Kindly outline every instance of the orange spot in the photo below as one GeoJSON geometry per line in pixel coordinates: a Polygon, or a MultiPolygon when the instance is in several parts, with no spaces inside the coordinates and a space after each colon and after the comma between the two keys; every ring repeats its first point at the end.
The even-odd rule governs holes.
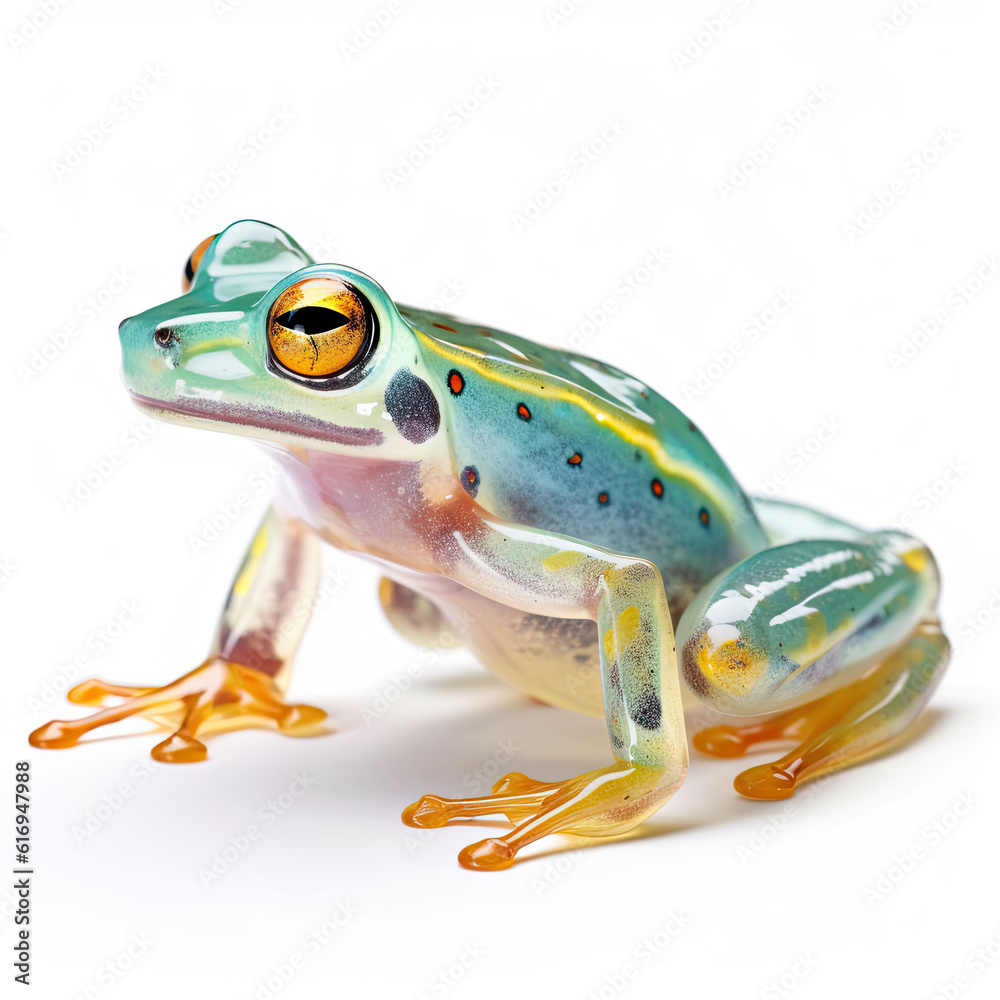
{"type": "Polygon", "coordinates": [[[436,327],[453,333],[457,333],[457,330],[449,326],[434,322],[436,323],[431,324],[436,327]]]}
{"type": "Polygon", "coordinates": [[[653,479],[651,485],[653,494],[657,497],[662,497],[664,493],[664,488],[662,482],[658,479],[653,479]]]}
{"type": "Polygon", "coordinates": [[[569,465],[579,465],[582,461],[582,456],[579,452],[575,452],[567,461],[569,465]]]}
{"type": "Polygon", "coordinates": [[[752,645],[743,638],[728,640],[713,649],[711,642],[707,637],[702,637],[697,650],[697,662],[704,675],[732,696],[739,697],[748,694],[757,684],[766,672],[770,658],[766,652],[752,645]]]}
{"type": "Polygon", "coordinates": [[[609,496],[607,492],[601,492],[598,497],[599,503],[603,504],[607,504],[609,501],[609,496]]]}
{"type": "Polygon", "coordinates": [[[464,388],[464,380],[461,374],[456,370],[452,370],[449,375],[448,383],[451,391],[454,395],[460,394],[464,388]]]}
{"type": "Polygon", "coordinates": [[[527,421],[531,419],[531,413],[527,406],[523,403],[519,403],[517,407],[517,413],[523,420],[527,421]]]}
{"type": "Polygon", "coordinates": [[[706,508],[702,508],[699,513],[699,518],[702,524],[708,527],[709,521],[709,514],[706,508]]]}

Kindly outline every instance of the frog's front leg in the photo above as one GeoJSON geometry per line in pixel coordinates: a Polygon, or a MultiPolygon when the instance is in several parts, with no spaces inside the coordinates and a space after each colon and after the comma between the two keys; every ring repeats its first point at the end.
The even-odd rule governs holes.
{"type": "Polygon", "coordinates": [[[146,715],[172,734],[153,748],[152,757],[165,762],[183,763],[204,760],[208,752],[198,736],[213,731],[265,726],[294,736],[314,731],[326,714],[318,707],[289,704],[283,699],[292,660],[308,622],[318,582],[319,551],[315,535],[299,522],[281,518],[273,508],[268,511],[251,544],[233,584],[208,658],[198,667],[166,686],[127,687],[94,679],[83,682],[68,693],[69,700],[80,704],[102,705],[107,698],[122,698],[122,702],[75,721],[51,720],[29,736],[32,745],[43,748],[73,747],[86,732],[137,714],[146,715]]]}
{"type": "Polygon", "coordinates": [[[509,866],[519,849],[546,835],[559,832],[598,837],[619,834],[637,825],[664,804],[684,782],[688,760],[671,622],[660,573],[650,562],[616,554],[578,541],[498,521],[485,520],[453,535],[447,546],[448,575],[481,594],[520,609],[563,618],[591,618],[598,623],[605,712],[615,763],[564,781],[539,782],[513,772],[495,784],[493,794],[479,798],[451,800],[427,794],[404,811],[403,820],[411,826],[436,827],[453,820],[503,813],[516,827],[506,836],[486,839],[463,850],[458,859],[467,868],[489,870],[509,866]]]}

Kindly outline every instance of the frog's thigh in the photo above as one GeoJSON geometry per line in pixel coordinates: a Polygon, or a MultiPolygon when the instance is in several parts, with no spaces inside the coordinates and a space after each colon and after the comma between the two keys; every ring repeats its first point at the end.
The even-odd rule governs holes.
{"type": "Polygon", "coordinates": [[[435,644],[447,626],[446,617],[435,602],[418,591],[384,576],[379,583],[379,598],[384,612],[390,623],[402,637],[417,645],[426,646],[435,644]]]}
{"type": "Polygon", "coordinates": [[[701,700],[731,715],[759,714],[778,709],[780,714],[746,726],[718,725],[697,734],[693,742],[698,749],[716,756],[737,757],[759,743],[792,739],[801,745],[779,761],[743,772],[736,781],[737,790],[752,798],[784,798],[793,793],[796,784],[831,770],[853,764],[880,751],[901,736],[927,702],[948,661],[949,647],[933,612],[939,582],[932,558],[919,542],[891,531],[844,540],[797,542],[756,554],[711,584],[694,602],[677,626],[685,680],[701,700]]]}

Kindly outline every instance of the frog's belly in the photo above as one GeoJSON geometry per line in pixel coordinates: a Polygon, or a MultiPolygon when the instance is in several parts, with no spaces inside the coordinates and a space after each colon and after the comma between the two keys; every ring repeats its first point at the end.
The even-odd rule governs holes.
{"type": "MultiPolygon", "coordinates": [[[[494,673],[528,695],[551,704],[584,714],[602,716],[604,712],[596,623],[588,619],[567,619],[539,615],[509,607],[475,593],[448,579],[407,570],[378,561],[387,575],[402,592],[413,591],[429,600],[440,615],[416,625],[424,634],[418,637],[412,627],[400,629],[406,637],[431,644],[438,640],[442,629],[446,629],[494,673]]],[[[408,605],[404,594],[400,603],[408,605]]],[[[421,601],[417,608],[427,608],[421,601]]]]}

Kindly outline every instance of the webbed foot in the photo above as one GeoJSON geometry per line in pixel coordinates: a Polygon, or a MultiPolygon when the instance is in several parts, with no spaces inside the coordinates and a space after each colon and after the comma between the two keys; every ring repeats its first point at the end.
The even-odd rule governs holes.
{"type": "Polygon", "coordinates": [[[401,817],[408,825],[422,828],[443,826],[451,822],[498,814],[505,816],[516,827],[506,836],[489,838],[469,846],[460,852],[458,860],[463,867],[474,870],[497,870],[511,866],[519,849],[546,835],[560,833],[594,836],[610,836],[631,829],[662,804],[676,789],[665,779],[665,771],[661,768],[616,764],[563,781],[551,782],[537,781],[515,771],[507,775],[493,785],[493,794],[476,798],[448,799],[428,794],[405,809],[401,817]]]}
{"type": "Polygon", "coordinates": [[[66,748],[75,746],[88,731],[137,715],[144,715],[172,733],[152,749],[153,759],[170,763],[190,763],[207,759],[207,749],[197,736],[212,732],[245,728],[268,727],[289,735],[313,735],[326,716],[324,710],[311,706],[286,703],[272,678],[257,670],[213,656],[198,667],[163,687],[134,687],[111,684],[97,679],[86,680],[67,692],[68,701],[87,705],[103,705],[107,698],[122,698],[122,702],[75,721],[52,720],[30,734],[29,743],[40,748],[66,748]]]}

